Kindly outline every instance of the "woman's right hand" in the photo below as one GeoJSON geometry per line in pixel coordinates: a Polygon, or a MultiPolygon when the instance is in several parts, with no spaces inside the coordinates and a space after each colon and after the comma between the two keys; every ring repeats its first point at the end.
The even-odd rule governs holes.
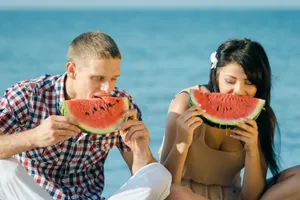
{"type": "Polygon", "coordinates": [[[201,115],[205,113],[205,110],[202,110],[200,105],[195,106],[191,107],[188,109],[178,117],[176,122],[177,128],[177,136],[176,141],[179,145],[179,143],[183,143],[189,146],[192,142],[193,140],[194,130],[202,124],[203,122],[199,115],[201,115]]]}

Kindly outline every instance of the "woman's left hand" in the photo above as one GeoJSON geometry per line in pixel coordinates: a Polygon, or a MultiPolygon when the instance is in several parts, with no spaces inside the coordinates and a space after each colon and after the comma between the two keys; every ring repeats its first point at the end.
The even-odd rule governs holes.
{"type": "Polygon", "coordinates": [[[258,152],[258,129],[256,121],[248,119],[243,119],[245,120],[240,121],[235,124],[238,126],[230,131],[236,134],[234,134],[229,135],[233,138],[244,142],[245,144],[245,148],[246,152],[255,154],[258,152]]]}

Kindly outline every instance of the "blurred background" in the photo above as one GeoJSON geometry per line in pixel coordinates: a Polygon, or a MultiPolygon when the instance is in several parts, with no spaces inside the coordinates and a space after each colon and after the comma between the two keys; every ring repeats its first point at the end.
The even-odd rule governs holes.
{"type": "MultiPolygon", "coordinates": [[[[273,87],[271,104],[277,115],[281,131],[281,153],[282,167],[285,168],[300,164],[300,128],[299,124],[300,116],[300,93],[299,89],[300,61],[300,0],[263,0],[246,0],[242,1],[236,0],[225,1],[219,0],[202,1],[196,0],[175,1],[169,0],[153,0],[149,1],[129,0],[113,0],[109,1],[97,0],[64,0],[41,1],[37,0],[12,0],[0,2],[0,90],[1,94],[19,80],[35,78],[44,74],[60,74],[65,72],[66,55],[68,46],[74,37],[84,32],[95,30],[99,30],[113,37],[119,46],[123,57],[121,65],[121,77],[118,82],[118,86],[131,94],[143,112],[143,118],[151,133],[151,149],[154,155],[158,159],[157,152],[161,144],[164,133],[167,110],[170,102],[174,95],[182,89],[193,85],[207,83],[210,66],[210,54],[225,40],[236,38],[248,38],[260,42],[264,47],[269,57],[273,73],[273,87]]],[[[105,165],[105,176],[106,182],[103,196],[110,196],[130,178],[130,173],[118,150],[112,149],[105,165]]]]}

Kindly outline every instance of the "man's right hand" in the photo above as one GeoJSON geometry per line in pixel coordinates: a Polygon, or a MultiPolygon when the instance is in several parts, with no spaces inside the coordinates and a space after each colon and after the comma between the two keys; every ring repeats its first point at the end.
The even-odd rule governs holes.
{"type": "Polygon", "coordinates": [[[33,132],[31,141],[34,146],[37,147],[45,147],[53,145],[61,141],[66,140],[76,135],[81,131],[79,127],[78,128],[78,123],[74,120],[64,116],[59,116],[53,115],[51,116],[50,116],[46,119],[38,126],[36,128],[32,129],[32,133],[33,132]]]}

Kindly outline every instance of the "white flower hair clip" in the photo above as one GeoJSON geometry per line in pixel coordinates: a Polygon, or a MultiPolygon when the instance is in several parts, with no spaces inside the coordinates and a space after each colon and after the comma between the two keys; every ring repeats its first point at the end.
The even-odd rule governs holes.
{"type": "Polygon", "coordinates": [[[212,62],[211,69],[215,69],[217,65],[218,61],[217,57],[215,56],[217,56],[217,52],[213,52],[210,56],[210,61],[212,62]]]}

